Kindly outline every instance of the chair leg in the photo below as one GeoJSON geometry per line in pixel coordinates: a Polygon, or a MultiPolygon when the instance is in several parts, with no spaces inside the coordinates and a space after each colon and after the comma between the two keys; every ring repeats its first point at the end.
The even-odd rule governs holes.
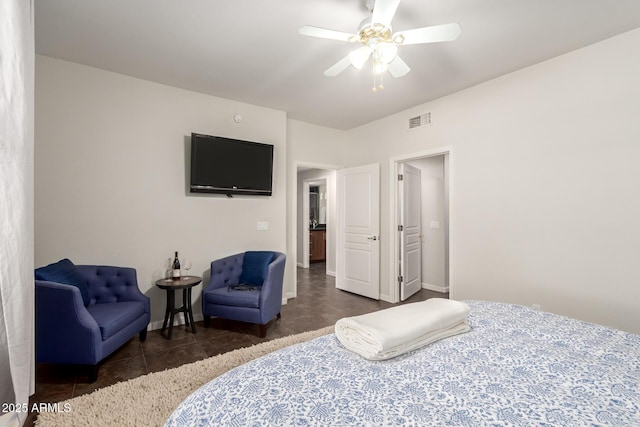
{"type": "Polygon", "coordinates": [[[98,376],[99,370],[99,364],[94,364],[96,365],[88,365],[88,370],[87,374],[89,383],[92,383],[96,381],[98,376]]]}
{"type": "Polygon", "coordinates": [[[210,322],[211,318],[210,316],[203,315],[203,319],[204,327],[208,327],[210,326],[210,322]]]}
{"type": "MultiPolygon", "coordinates": [[[[263,338],[267,337],[266,336],[266,332],[268,327],[269,322],[266,323],[268,324],[261,325],[263,324],[259,324],[260,337],[263,338]]],[[[281,319],[281,314],[280,312],[276,315],[276,319],[281,319]]]]}
{"type": "Polygon", "coordinates": [[[144,329],[139,332],[139,339],[142,343],[143,342],[146,340],[147,334],[147,327],[144,328],[144,329]]]}

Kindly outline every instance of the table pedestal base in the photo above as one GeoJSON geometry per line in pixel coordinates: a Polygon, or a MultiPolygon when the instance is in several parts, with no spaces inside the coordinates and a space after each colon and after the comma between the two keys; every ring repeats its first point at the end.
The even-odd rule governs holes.
{"type": "Polygon", "coordinates": [[[155,282],[158,287],[167,291],[165,315],[161,332],[163,335],[168,326],[166,338],[171,339],[173,330],[175,314],[180,313],[184,313],[185,323],[186,327],[190,329],[192,333],[196,333],[195,323],[193,318],[192,305],[191,301],[192,297],[192,288],[201,282],[202,278],[193,276],[186,276],[178,280],[162,279],[155,282]],[[175,290],[182,289],[183,293],[183,305],[177,309],[175,306],[175,290]]]}

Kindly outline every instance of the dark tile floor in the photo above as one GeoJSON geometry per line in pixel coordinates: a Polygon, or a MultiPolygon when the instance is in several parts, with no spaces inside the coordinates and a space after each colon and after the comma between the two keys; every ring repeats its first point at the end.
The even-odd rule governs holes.
{"type": "MultiPolygon", "coordinates": [[[[257,325],[213,319],[209,328],[204,328],[202,322],[196,322],[196,334],[192,334],[182,325],[174,327],[172,340],[166,340],[158,330],[150,331],[145,342],[140,342],[137,336],[107,358],[101,365],[97,380],[93,383],[88,383],[85,371],[75,366],[37,364],[36,369],[36,392],[31,398],[31,403],[56,402],[92,392],[97,389],[149,373],[168,369],[240,348],[281,337],[317,329],[334,324],[339,318],[366,313],[393,306],[387,302],[373,300],[336,289],[334,277],[325,275],[325,263],[317,263],[306,269],[298,268],[298,296],[282,307],[282,319],[271,322],[265,338],[259,338],[257,325]]],[[[434,297],[448,297],[448,294],[422,290],[405,302],[415,302],[434,297]]],[[[32,425],[36,416],[30,416],[25,425],[32,425]]]]}

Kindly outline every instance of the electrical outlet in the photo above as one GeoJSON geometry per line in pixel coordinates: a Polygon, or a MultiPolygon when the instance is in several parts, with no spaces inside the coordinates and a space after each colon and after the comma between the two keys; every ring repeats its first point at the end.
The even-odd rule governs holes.
{"type": "Polygon", "coordinates": [[[256,225],[256,230],[261,231],[265,231],[269,229],[269,223],[266,221],[258,221],[256,225]]]}

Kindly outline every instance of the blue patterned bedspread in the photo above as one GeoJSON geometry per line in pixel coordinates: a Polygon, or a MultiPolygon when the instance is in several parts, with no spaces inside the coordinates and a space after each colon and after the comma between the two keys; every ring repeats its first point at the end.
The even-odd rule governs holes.
{"type": "Polygon", "coordinates": [[[225,373],[199,389],[182,402],[167,422],[166,426],[262,426],[266,425],[357,426],[428,426],[586,426],[640,426],[640,336],[520,306],[489,302],[467,301],[471,309],[469,317],[472,332],[442,340],[423,348],[387,361],[371,362],[345,349],[333,334],[279,350],[225,373]]]}

